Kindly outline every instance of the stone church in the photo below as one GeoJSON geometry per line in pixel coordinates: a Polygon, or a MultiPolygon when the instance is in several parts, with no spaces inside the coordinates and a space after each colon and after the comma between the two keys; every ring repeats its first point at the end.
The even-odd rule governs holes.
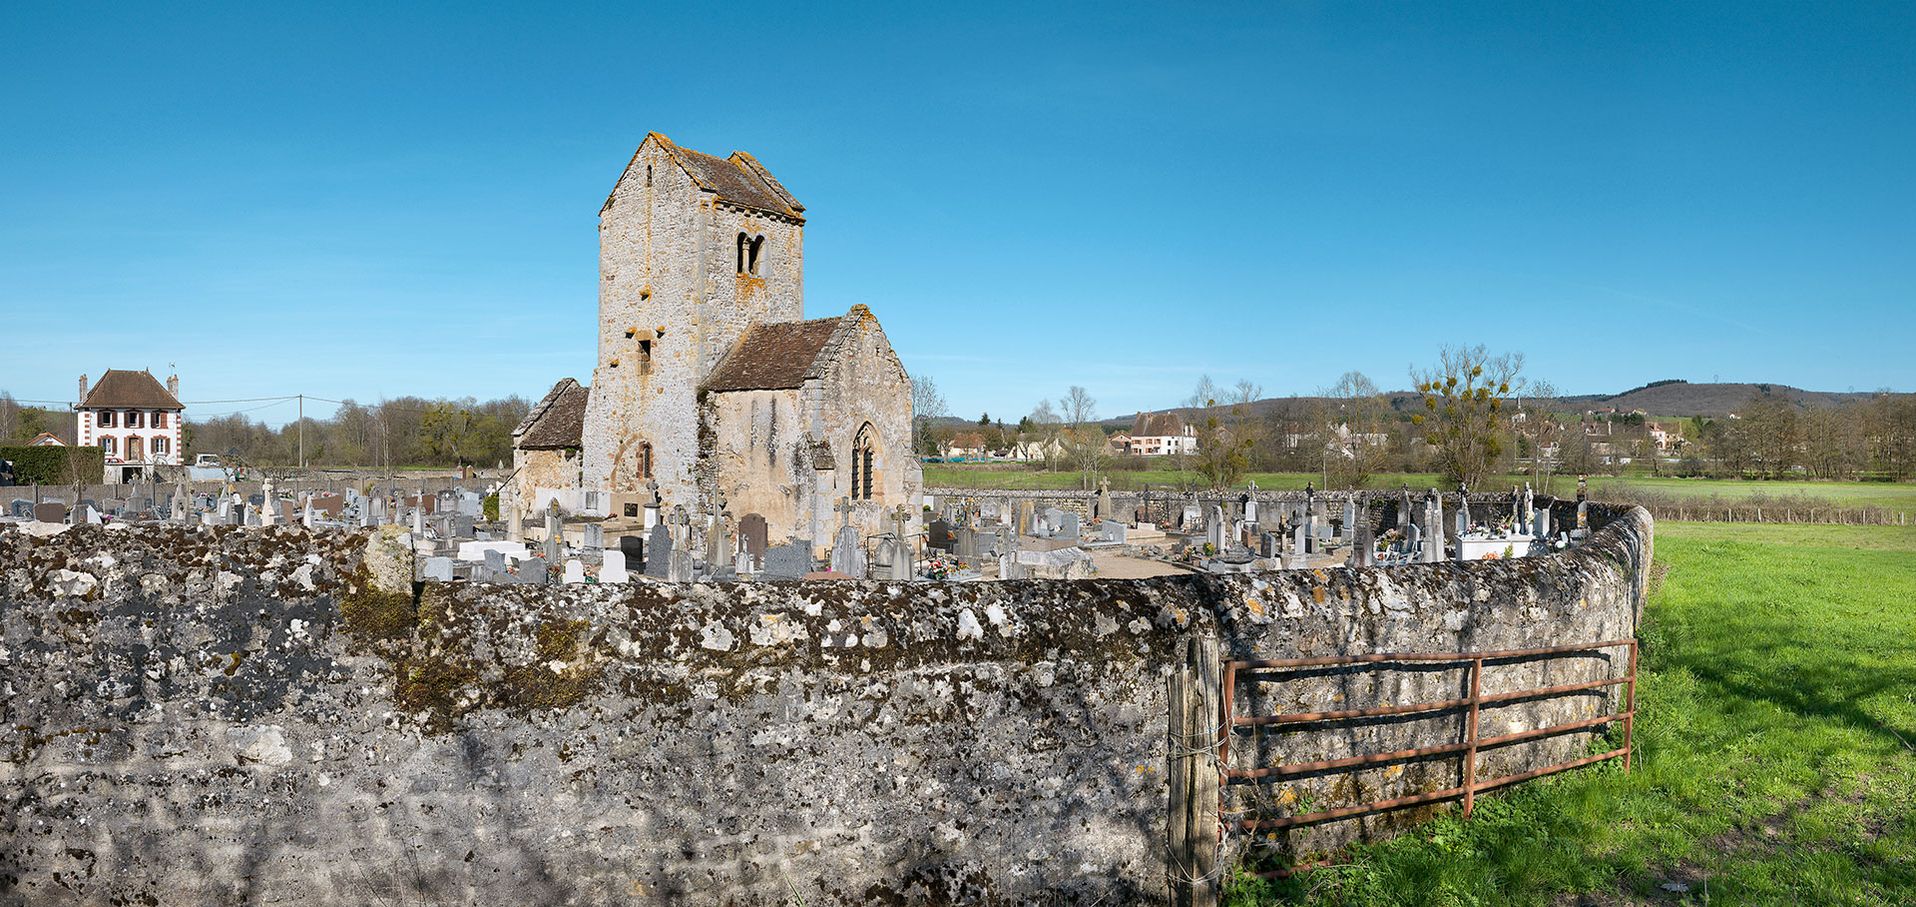
{"type": "Polygon", "coordinates": [[[868,535],[880,531],[901,505],[917,520],[923,477],[910,443],[912,420],[910,379],[872,312],[858,304],[842,316],[805,320],[803,282],[805,208],[756,158],[742,151],[720,158],[676,145],[660,133],[649,133],[599,211],[600,277],[597,363],[589,388],[567,378],[552,388],[515,432],[515,473],[508,496],[528,520],[554,499],[571,515],[631,520],[652,505],[667,513],[683,506],[700,538],[719,519],[733,527],[763,527],[770,546],[805,539],[823,551],[846,518],[868,535]]]}

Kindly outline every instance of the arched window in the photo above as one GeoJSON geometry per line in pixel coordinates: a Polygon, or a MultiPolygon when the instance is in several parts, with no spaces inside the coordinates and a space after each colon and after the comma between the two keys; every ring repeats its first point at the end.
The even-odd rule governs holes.
{"type": "Polygon", "coordinates": [[[873,500],[877,494],[877,483],[875,473],[877,434],[871,423],[866,423],[856,435],[851,452],[851,499],[856,500],[873,500]]]}
{"type": "Polygon", "coordinates": [[[654,474],[653,447],[649,442],[641,442],[637,454],[637,469],[638,477],[642,479],[652,479],[654,474]]]}
{"type": "Polygon", "coordinates": [[[760,274],[763,257],[764,236],[741,232],[737,234],[736,269],[738,274],[756,276],[760,274]]]}

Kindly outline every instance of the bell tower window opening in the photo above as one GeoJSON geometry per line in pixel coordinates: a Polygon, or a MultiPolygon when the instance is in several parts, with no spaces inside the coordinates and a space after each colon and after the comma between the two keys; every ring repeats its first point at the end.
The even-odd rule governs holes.
{"type": "Polygon", "coordinates": [[[652,445],[648,442],[641,442],[637,454],[637,470],[639,479],[651,480],[654,476],[653,451],[652,445]]]}
{"type": "Polygon", "coordinates": [[[755,235],[740,231],[737,235],[736,262],[736,272],[742,276],[759,276],[762,272],[763,255],[765,238],[762,234],[755,235]]]}

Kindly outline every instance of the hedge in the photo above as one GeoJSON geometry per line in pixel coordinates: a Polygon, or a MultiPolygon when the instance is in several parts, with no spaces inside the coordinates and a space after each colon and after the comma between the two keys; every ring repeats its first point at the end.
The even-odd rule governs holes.
{"type": "Polygon", "coordinates": [[[15,482],[20,485],[65,485],[73,483],[70,456],[77,459],[84,484],[97,484],[101,482],[104,470],[104,453],[99,447],[74,448],[63,446],[10,446],[0,448],[0,458],[14,463],[15,482]]]}

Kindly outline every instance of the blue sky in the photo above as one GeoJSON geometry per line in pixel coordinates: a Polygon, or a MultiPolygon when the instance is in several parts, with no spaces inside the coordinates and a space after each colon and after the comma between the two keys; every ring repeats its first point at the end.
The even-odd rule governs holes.
{"type": "MultiPolygon", "coordinates": [[[[1568,392],[1613,392],[1661,378],[1769,381],[1829,390],[1916,386],[1916,4],[875,4],[864,7],[731,4],[178,5],[14,4],[4,15],[0,61],[0,387],[26,399],[70,400],[79,372],[178,365],[188,402],[302,393],[325,397],[540,395],[559,376],[589,379],[594,353],[596,210],[646,130],[711,153],[751,150],[807,205],[808,316],[871,305],[912,372],[935,376],[957,413],[1015,417],[1081,383],[1110,415],[1175,403],[1207,371],[1223,384],[1248,376],[1273,396],[1312,393],[1353,368],[1392,388],[1449,342],[1525,352],[1530,372],[1568,392]]],[[[280,422],[289,405],[253,413],[280,422]]],[[[199,416],[245,407],[201,404],[199,416]]]]}

